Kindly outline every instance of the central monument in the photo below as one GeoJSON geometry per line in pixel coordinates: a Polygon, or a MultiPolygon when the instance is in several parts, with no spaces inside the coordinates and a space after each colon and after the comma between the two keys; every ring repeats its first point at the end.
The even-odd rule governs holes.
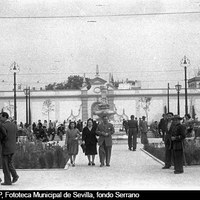
{"type": "Polygon", "coordinates": [[[106,90],[107,92],[106,86],[102,86],[100,87],[101,93],[101,99],[100,103],[99,103],[96,111],[94,111],[94,114],[98,116],[100,118],[102,118],[104,116],[109,116],[107,117],[113,116],[116,112],[110,109],[110,104],[109,106],[106,94],[106,90]]]}

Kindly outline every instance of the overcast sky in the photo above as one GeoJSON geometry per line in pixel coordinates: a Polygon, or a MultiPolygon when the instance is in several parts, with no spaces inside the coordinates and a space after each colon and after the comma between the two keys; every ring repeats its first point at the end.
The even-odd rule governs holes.
{"type": "Polygon", "coordinates": [[[184,85],[184,71],[180,64],[181,59],[186,55],[190,59],[191,65],[188,69],[188,77],[190,78],[194,76],[200,66],[200,0],[64,0],[0,0],[0,74],[1,88],[13,88],[13,77],[9,70],[10,65],[15,61],[20,66],[20,71],[17,77],[17,82],[26,85],[36,86],[40,84],[46,84],[54,82],[60,82],[66,80],[69,75],[86,73],[87,77],[93,78],[95,74],[96,65],[99,66],[100,74],[103,78],[108,79],[110,71],[113,75],[115,80],[120,80],[128,78],[132,80],[142,80],[142,88],[163,87],[167,87],[168,81],[172,88],[178,81],[184,85]]]}

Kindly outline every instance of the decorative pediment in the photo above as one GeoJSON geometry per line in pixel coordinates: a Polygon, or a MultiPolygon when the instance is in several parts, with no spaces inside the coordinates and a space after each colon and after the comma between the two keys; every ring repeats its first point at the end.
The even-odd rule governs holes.
{"type": "Polygon", "coordinates": [[[95,78],[90,80],[90,84],[93,85],[104,85],[107,81],[104,80],[104,79],[97,77],[95,78]]]}

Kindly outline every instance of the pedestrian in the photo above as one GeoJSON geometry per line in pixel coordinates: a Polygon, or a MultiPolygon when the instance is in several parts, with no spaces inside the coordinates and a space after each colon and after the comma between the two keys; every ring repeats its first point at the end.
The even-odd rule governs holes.
{"type": "Polygon", "coordinates": [[[16,141],[17,127],[15,123],[13,123],[9,120],[9,116],[8,113],[4,112],[3,112],[1,113],[0,114],[0,120],[2,123],[3,128],[6,130],[6,137],[2,144],[2,165],[4,176],[4,182],[0,184],[3,185],[12,185],[12,183],[15,183],[19,178],[19,177],[14,167],[13,162],[13,156],[16,150],[16,141]],[[11,181],[11,175],[13,179],[11,181]]]}
{"type": "MultiPolygon", "coordinates": [[[[6,138],[6,131],[1,122],[0,123],[0,144],[1,148],[0,149],[0,153],[3,153],[1,151],[3,143],[5,142],[6,138]]],[[[0,177],[0,182],[2,182],[2,180],[0,177]]]]}
{"type": "Polygon", "coordinates": [[[68,154],[69,154],[71,163],[74,168],[75,165],[75,161],[77,153],[78,155],[79,147],[78,140],[81,136],[79,131],[76,127],[76,123],[72,121],[69,124],[69,126],[66,132],[66,134],[65,145],[67,146],[68,154]]]}
{"type": "Polygon", "coordinates": [[[106,162],[106,166],[110,166],[111,153],[112,147],[112,135],[115,132],[113,124],[109,123],[108,120],[108,116],[104,115],[102,118],[102,122],[97,126],[97,128],[96,132],[99,137],[98,141],[99,147],[99,152],[100,164],[101,162],[100,167],[103,167],[104,165],[105,160],[106,162]]]}
{"type": "Polygon", "coordinates": [[[133,118],[135,118],[134,115],[131,115],[131,119],[129,120],[128,121],[128,144],[129,150],[131,150],[135,151],[137,146],[137,142],[138,126],[138,122],[133,118]]]}
{"type": "Polygon", "coordinates": [[[85,154],[88,158],[88,162],[89,161],[88,165],[95,165],[94,160],[95,160],[95,156],[97,153],[97,142],[96,131],[96,127],[93,126],[93,121],[90,117],[87,121],[87,126],[83,128],[82,137],[83,144],[85,144],[85,154]],[[92,158],[92,162],[91,160],[92,158]]]}
{"type": "Polygon", "coordinates": [[[172,160],[172,156],[171,141],[172,132],[174,124],[173,121],[173,114],[174,113],[171,112],[167,113],[167,117],[166,132],[164,140],[165,146],[165,166],[161,169],[169,169],[171,166],[172,160]]]}
{"type": "Polygon", "coordinates": [[[142,115],[142,120],[140,122],[139,127],[141,135],[141,143],[144,144],[148,144],[147,134],[148,128],[147,121],[145,121],[145,118],[147,117],[143,116],[142,115]]]}
{"type": "Polygon", "coordinates": [[[175,115],[173,119],[174,125],[172,132],[171,140],[172,140],[171,146],[172,148],[173,154],[174,168],[174,172],[175,174],[179,174],[184,172],[183,168],[184,160],[184,147],[183,142],[186,136],[186,127],[180,123],[183,118],[182,119],[179,115],[175,115]]]}
{"type": "Polygon", "coordinates": [[[166,132],[167,124],[167,114],[163,114],[162,117],[159,122],[158,127],[158,132],[160,136],[161,136],[163,141],[164,141],[165,136],[166,132]]]}

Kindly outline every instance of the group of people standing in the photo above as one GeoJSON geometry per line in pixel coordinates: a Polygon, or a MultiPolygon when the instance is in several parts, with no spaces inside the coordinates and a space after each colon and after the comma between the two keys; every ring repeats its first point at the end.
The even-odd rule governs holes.
{"type": "Polygon", "coordinates": [[[178,115],[173,115],[173,113],[169,111],[160,122],[160,131],[162,132],[162,136],[165,144],[165,166],[161,169],[169,169],[172,165],[172,161],[174,164],[174,172],[175,174],[179,174],[184,172],[183,167],[185,163],[184,148],[184,140],[186,136],[186,126],[182,123],[180,122],[184,119],[178,115]]]}
{"type": "MultiPolygon", "coordinates": [[[[93,119],[89,118],[86,125],[83,129],[82,134],[82,143],[85,147],[85,155],[87,156],[88,160],[88,165],[90,165],[94,166],[95,164],[95,155],[97,155],[97,142],[99,146],[99,149],[100,167],[106,166],[110,166],[111,153],[112,147],[112,135],[114,132],[114,127],[110,122],[109,124],[107,115],[102,117],[102,122],[99,124],[94,123],[93,119]],[[97,141],[97,137],[99,137],[98,139],[97,141]]],[[[81,135],[80,131],[76,128],[76,123],[72,121],[73,122],[70,122],[68,130],[66,132],[65,146],[66,146],[70,158],[70,162],[73,167],[75,166],[76,155],[78,154],[79,148],[79,144],[78,140],[81,139],[81,135]]]]}

